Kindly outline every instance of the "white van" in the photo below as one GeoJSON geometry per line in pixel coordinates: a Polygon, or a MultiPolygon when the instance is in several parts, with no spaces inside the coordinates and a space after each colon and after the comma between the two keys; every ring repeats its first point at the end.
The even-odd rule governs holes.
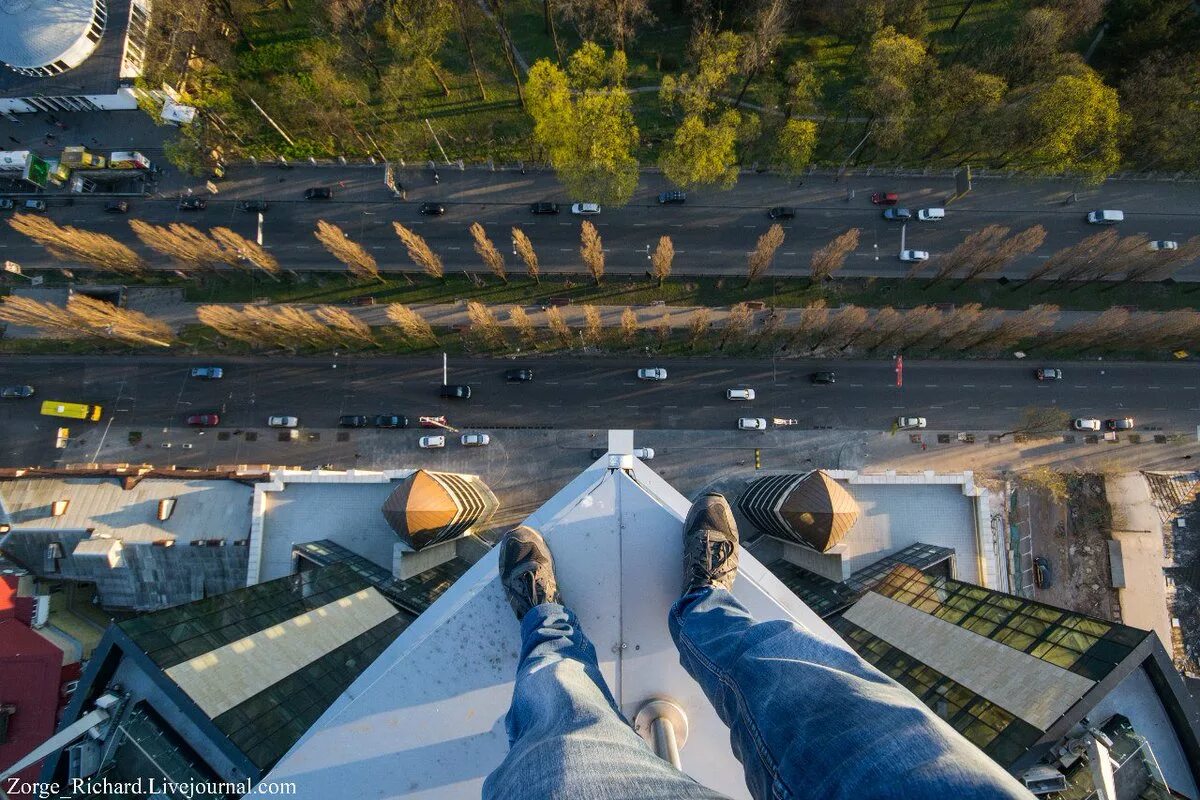
{"type": "Polygon", "coordinates": [[[1097,210],[1088,213],[1086,219],[1089,224],[1110,225],[1119,223],[1123,221],[1124,217],[1123,211],[1117,210],[1097,210]]]}
{"type": "Polygon", "coordinates": [[[918,211],[917,216],[920,221],[927,222],[942,221],[945,217],[945,208],[926,208],[918,211]]]}

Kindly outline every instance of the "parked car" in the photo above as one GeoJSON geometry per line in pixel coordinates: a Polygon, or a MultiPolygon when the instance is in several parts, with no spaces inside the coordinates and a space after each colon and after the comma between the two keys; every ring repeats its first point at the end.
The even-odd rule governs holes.
{"type": "Polygon", "coordinates": [[[1038,368],[1035,372],[1036,379],[1040,381],[1055,381],[1062,380],[1063,376],[1061,369],[1053,368],[1038,368]]]}
{"type": "Polygon", "coordinates": [[[423,436],[419,438],[418,443],[419,447],[423,449],[429,449],[444,448],[446,437],[443,435],[432,435],[428,436],[423,436]]]}
{"type": "Polygon", "coordinates": [[[810,377],[811,382],[814,384],[830,385],[836,383],[836,377],[834,372],[824,371],[812,373],[810,377]]]}
{"type": "Polygon", "coordinates": [[[751,401],[755,399],[756,395],[755,390],[747,388],[729,388],[726,393],[727,400],[740,400],[751,401]]]}
{"type": "Polygon", "coordinates": [[[773,207],[768,210],[768,215],[770,219],[777,220],[793,220],[796,214],[794,207],[773,207]]]}
{"type": "Polygon", "coordinates": [[[365,415],[343,415],[339,417],[338,426],[343,427],[360,428],[367,427],[370,423],[370,418],[365,415]]]}
{"type": "Polygon", "coordinates": [[[130,206],[129,202],[125,200],[114,200],[105,204],[104,211],[107,213],[116,213],[123,214],[128,213],[130,206]]]}
{"type": "Polygon", "coordinates": [[[352,305],[360,307],[373,306],[377,304],[377,298],[370,295],[362,295],[349,298],[348,302],[352,305]]]}
{"type": "Polygon", "coordinates": [[[0,389],[0,398],[7,399],[25,399],[33,396],[35,393],[34,387],[27,385],[18,385],[14,386],[7,386],[0,389]]]}
{"type": "Polygon", "coordinates": [[[911,417],[899,416],[896,423],[898,429],[923,429],[927,427],[927,422],[926,418],[920,417],[911,417]]]}
{"type": "Polygon", "coordinates": [[[1105,428],[1110,431],[1116,431],[1129,430],[1135,427],[1134,419],[1130,417],[1112,418],[1105,420],[1105,428]]]}
{"type": "Polygon", "coordinates": [[[915,250],[904,250],[899,252],[899,259],[904,262],[921,262],[929,260],[930,256],[929,251],[915,250]]]}
{"type": "Polygon", "coordinates": [[[1038,555],[1033,560],[1033,569],[1035,585],[1040,589],[1050,588],[1052,585],[1052,573],[1050,565],[1047,559],[1038,555]]]}
{"type": "Polygon", "coordinates": [[[238,210],[250,213],[265,213],[268,209],[268,201],[260,199],[256,200],[241,200],[237,205],[238,210]]]}
{"type": "Polygon", "coordinates": [[[657,198],[660,205],[671,204],[682,204],[686,202],[686,195],[683,191],[673,190],[660,193],[657,198]]]}
{"type": "Polygon", "coordinates": [[[468,433],[461,436],[460,442],[463,447],[474,447],[485,446],[490,443],[490,435],[482,433],[468,433]]]}
{"type": "Polygon", "coordinates": [[[906,221],[910,219],[912,215],[909,209],[898,207],[891,207],[884,210],[882,215],[884,219],[895,221],[906,221]]]}
{"type": "Polygon", "coordinates": [[[332,200],[334,196],[332,187],[323,186],[311,187],[305,190],[304,195],[304,200],[332,200]]]}
{"type": "Polygon", "coordinates": [[[652,460],[655,456],[654,448],[646,447],[644,448],[638,448],[634,449],[633,454],[636,458],[643,460],[652,460]]]}
{"type": "Polygon", "coordinates": [[[557,203],[544,201],[531,204],[530,209],[531,213],[537,215],[554,214],[558,214],[560,210],[557,203]]]}
{"type": "Polygon", "coordinates": [[[425,428],[436,428],[446,426],[446,416],[421,416],[419,419],[419,426],[425,428]]]}
{"type": "Polygon", "coordinates": [[[657,381],[662,381],[667,379],[667,371],[663,368],[639,368],[636,374],[638,379],[642,380],[657,381]]]}
{"type": "Polygon", "coordinates": [[[210,380],[215,380],[223,378],[223,368],[212,366],[207,366],[203,367],[193,367],[190,371],[190,376],[194,378],[210,380]]]}
{"type": "Polygon", "coordinates": [[[444,205],[436,202],[423,202],[418,209],[420,214],[425,215],[441,216],[445,214],[446,210],[444,205]]]}
{"type": "Polygon", "coordinates": [[[534,373],[532,369],[523,368],[507,370],[504,374],[505,380],[509,382],[530,382],[534,380],[534,373]]]}
{"type": "Polygon", "coordinates": [[[751,418],[747,417],[738,419],[737,426],[739,430],[754,431],[765,431],[767,428],[767,421],[763,418],[751,418]]]}
{"type": "Polygon", "coordinates": [[[25,200],[22,207],[25,211],[36,212],[45,212],[47,209],[47,204],[41,200],[25,200]]]}
{"type": "Polygon", "coordinates": [[[294,416],[278,415],[276,416],[270,416],[267,423],[268,427],[277,428],[298,428],[298,418],[294,416]]]}
{"type": "Polygon", "coordinates": [[[1178,242],[1169,240],[1157,240],[1149,243],[1149,249],[1153,251],[1171,251],[1178,250],[1179,246],[1178,242]]]}
{"type": "Polygon", "coordinates": [[[192,197],[183,197],[179,199],[178,205],[178,209],[182,211],[197,211],[207,209],[207,199],[203,197],[194,196],[192,197]]]}
{"type": "Polygon", "coordinates": [[[874,192],[871,197],[871,202],[876,205],[895,206],[898,202],[898,194],[895,192],[874,192]]]}
{"type": "Polygon", "coordinates": [[[945,216],[945,208],[926,208],[920,209],[917,213],[917,217],[919,221],[928,222],[935,222],[944,220],[945,216]]]}
{"type": "Polygon", "coordinates": [[[1098,210],[1087,213],[1086,220],[1089,224],[1106,225],[1111,225],[1119,223],[1123,221],[1124,217],[1123,211],[1117,210],[1098,210]]]}
{"type": "Polygon", "coordinates": [[[14,209],[15,205],[14,200],[7,198],[0,198],[0,210],[9,210],[14,209]]]}
{"type": "Polygon", "coordinates": [[[574,203],[571,207],[571,214],[582,215],[598,214],[602,211],[600,205],[593,203],[574,203]]]}
{"type": "Polygon", "coordinates": [[[1078,418],[1073,421],[1072,426],[1076,431],[1085,431],[1098,432],[1101,428],[1101,423],[1099,419],[1089,418],[1078,418]]]}
{"type": "Polygon", "coordinates": [[[386,428],[391,429],[408,427],[408,421],[406,417],[400,415],[390,414],[376,415],[374,423],[376,428],[386,428]]]}
{"type": "Polygon", "coordinates": [[[215,413],[201,413],[199,414],[193,414],[186,417],[186,423],[191,426],[202,427],[210,427],[217,426],[220,421],[219,415],[215,413]]]}
{"type": "Polygon", "coordinates": [[[440,390],[440,397],[450,399],[470,399],[472,395],[472,391],[470,385],[443,385],[440,390]]]}

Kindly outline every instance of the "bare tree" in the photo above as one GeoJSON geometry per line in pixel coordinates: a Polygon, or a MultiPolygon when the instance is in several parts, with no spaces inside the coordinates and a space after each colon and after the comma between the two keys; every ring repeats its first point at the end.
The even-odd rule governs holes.
{"type": "Polygon", "coordinates": [[[587,344],[594,347],[601,345],[603,337],[603,325],[600,311],[595,305],[589,304],[583,305],[584,321],[583,338],[587,344]]]}
{"type": "Polygon", "coordinates": [[[366,346],[374,346],[377,342],[370,326],[365,322],[344,308],[328,305],[321,305],[315,311],[316,317],[327,325],[335,335],[339,336],[347,345],[355,344],[366,346]]]}
{"type": "Polygon", "coordinates": [[[1020,421],[1015,429],[998,434],[1000,439],[1015,434],[1023,434],[1033,436],[1058,433],[1067,429],[1070,421],[1070,415],[1064,410],[1056,406],[1028,406],[1022,410],[1020,421]]]}
{"type": "Polygon", "coordinates": [[[415,343],[436,344],[438,339],[431,326],[420,313],[402,304],[392,303],[387,306],[386,311],[388,318],[397,326],[402,336],[415,343]]]}
{"type": "Polygon", "coordinates": [[[363,278],[370,278],[382,281],[376,260],[363,246],[351,240],[348,235],[339,227],[323,220],[318,220],[314,236],[334,258],[343,263],[353,275],[363,278]]]}
{"type": "Polygon", "coordinates": [[[70,312],[64,308],[48,302],[37,301],[27,297],[8,295],[0,299],[0,320],[18,326],[31,327],[51,333],[64,338],[81,338],[94,333],[80,327],[70,312]]]}
{"type": "Polygon", "coordinates": [[[655,325],[655,334],[657,342],[657,347],[660,351],[666,345],[670,338],[672,331],[672,324],[673,320],[672,315],[668,312],[660,314],[655,325]]]}
{"type": "Polygon", "coordinates": [[[518,335],[524,344],[531,349],[536,347],[537,340],[536,331],[533,323],[528,315],[522,307],[518,306],[512,306],[509,311],[509,320],[513,327],[516,328],[518,335]]]}
{"type": "Polygon", "coordinates": [[[994,352],[999,352],[1013,347],[1023,340],[1035,340],[1052,330],[1060,314],[1059,306],[1040,304],[1015,314],[1006,314],[999,324],[988,330],[978,332],[977,337],[969,343],[969,347],[994,352]]]}
{"type": "Polygon", "coordinates": [[[489,348],[498,349],[506,346],[505,338],[498,321],[489,307],[477,301],[467,301],[467,313],[470,323],[471,331],[479,341],[489,348]]]}
{"type": "Polygon", "coordinates": [[[931,260],[930,265],[935,268],[935,273],[926,286],[932,286],[938,282],[952,276],[962,268],[970,269],[975,265],[983,261],[989,253],[996,249],[1008,235],[1010,228],[998,225],[989,225],[968,235],[961,243],[948,253],[931,260]]]}
{"type": "Polygon", "coordinates": [[[582,260],[595,280],[595,285],[600,286],[605,270],[605,258],[601,238],[595,226],[589,220],[581,223],[581,243],[580,252],[582,260]]]}
{"type": "Polygon", "coordinates": [[[507,285],[508,281],[504,258],[487,235],[485,230],[480,223],[476,222],[470,226],[470,232],[474,240],[474,249],[484,263],[494,275],[499,278],[507,285]]]}
{"type": "Polygon", "coordinates": [[[49,253],[57,259],[85,264],[101,270],[121,274],[137,275],[143,273],[147,267],[143,260],[130,248],[107,235],[59,225],[47,217],[34,214],[16,214],[7,221],[13,229],[45,247],[49,253]]]}
{"type": "Polygon", "coordinates": [[[845,350],[866,330],[869,323],[870,315],[866,309],[853,305],[846,305],[830,315],[826,329],[828,336],[827,342],[841,350],[845,350]]]}
{"type": "Polygon", "coordinates": [[[848,255],[858,247],[861,230],[857,228],[851,228],[833,239],[827,244],[814,252],[811,261],[811,277],[814,282],[830,279],[834,273],[841,269],[848,255]]]}
{"type": "Polygon", "coordinates": [[[767,231],[759,237],[754,250],[750,253],[747,263],[747,286],[765,274],[773,261],[776,252],[785,239],[782,226],[774,223],[767,231]]]}
{"type": "Polygon", "coordinates": [[[405,246],[410,259],[428,275],[433,278],[444,279],[444,268],[440,259],[432,250],[423,237],[397,222],[393,222],[394,230],[405,246]]]}
{"type": "Polygon", "coordinates": [[[156,226],[134,218],[129,223],[136,236],[149,248],[174,260],[181,268],[200,269],[213,268],[222,264],[228,264],[230,256],[214,241],[193,227],[178,223],[173,223],[167,226],[156,226]]]}
{"type": "Polygon", "coordinates": [[[561,347],[571,348],[574,342],[571,330],[565,321],[559,308],[552,306],[546,309],[545,314],[547,325],[551,333],[558,341],[561,347]]]}
{"type": "Polygon", "coordinates": [[[889,306],[876,311],[868,331],[864,332],[861,343],[867,347],[869,352],[873,352],[885,344],[894,344],[894,338],[897,332],[905,326],[906,315],[889,306]]]}
{"type": "Polygon", "coordinates": [[[1092,349],[1116,341],[1126,344],[1130,341],[1131,315],[1128,310],[1121,308],[1111,308],[1095,316],[1090,316],[1075,323],[1055,337],[1055,345],[1074,347],[1081,350],[1092,349]]]}
{"type": "Polygon", "coordinates": [[[640,328],[637,313],[627,306],[622,313],[620,325],[622,342],[625,346],[630,347],[635,346],[640,328]]]}
{"type": "Polygon", "coordinates": [[[917,345],[932,335],[942,323],[942,313],[933,307],[926,304],[906,311],[903,328],[896,332],[894,344],[897,350],[902,350],[917,345]]]}
{"type": "Polygon", "coordinates": [[[513,227],[512,232],[512,237],[514,248],[525,264],[527,274],[536,284],[540,283],[540,268],[537,255],[527,235],[519,228],[513,227]]]}
{"type": "Polygon", "coordinates": [[[125,308],[81,294],[74,294],[68,299],[67,310],[80,326],[104,337],[137,345],[151,345],[169,348],[176,338],[174,332],[168,324],[143,313],[125,308]]]}
{"type": "Polygon", "coordinates": [[[940,328],[937,332],[938,339],[937,343],[939,347],[948,346],[960,339],[964,334],[977,330],[979,320],[982,314],[982,306],[978,303],[970,303],[958,307],[947,313],[940,328]]]}
{"type": "Polygon", "coordinates": [[[966,270],[960,282],[960,287],[968,281],[990,272],[1002,271],[1012,261],[1032,254],[1045,241],[1046,231],[1041,225],[1034,225],[1011,236],[1005,236],[990,250],[981,248],[968,262],[966,270]]]}
{"type": "Polygon", "coordinates": [[[826,336],[825,330],[828,324],[829,312],[825,300],[820,299],[800,310],[797,321],[787,329],[787,346],[807,347],[810,351],[816,348],[826,336]]]}
{"type": "Polygon", "coordinates": [[[739,107],[744,96],[751,83],[773,60],[786,33],[788,21],[787,0],[760,0],[759,7],[755,10],[752,20],[752,29],[745,38],[745,45],[741,52],[741,72],[745,77],[738,94],[735,99],[733,108],[739,107]]]}
{"type": "Polygon", "coordinates": [[[711,325],[711,313],[709,309],[705,308],[701,308],[694,311],[688,325],[689,333],[689,341],[690,345],[693,350],[697,349],[707,336],[711,325]]]}
{"type": "Polygon", "coordinates": [[[661,287],[669,276],[673,267],[674,250],[671,238],[667,236],[661,236],[651,258],[651,273],[661,287]]]}
{"type": "Polygon", "coordinates": [[[753,313],[746,303],[739,303],[732,306],[723,326],[718,348],[723,349],[728,344],[738,344],[744,341],[749,334],[753,319],[753,313]]]}
{"type": "Polygon", "coordinates": [[[232,262],[242,265],[248,264],[259,269],[276,279],[281,269],[277,259],[256,242],[246,238],[226,227],[217,227],[210,230],[209,234],[218,244],[229,252],[232,262]]]}

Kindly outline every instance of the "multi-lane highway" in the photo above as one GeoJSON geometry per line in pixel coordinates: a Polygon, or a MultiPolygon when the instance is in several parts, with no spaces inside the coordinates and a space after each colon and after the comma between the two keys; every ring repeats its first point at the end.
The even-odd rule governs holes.
{"type": "MultiPolygon", "coordinates": [[[[1008,431],[1028,405],[1057,406],[1074,416],[1134,416],[1138,430],[1193,431],[1200,422],[1200,369],[1194,364],[1144,364],[1095,362],[1056,364],[1066,375],[1061,382],[1041,383],[1033,378],[1034,363],[907,361],[899,387],[892,361],[808,362],[804,361],[570,359],[517,361],[478,359],[450,359],[449,382],[471,384],[475,396],[466,401],[440,399],[441,357],[396,359],[217,359],[211,362],[161,358],[9,358],[0,364],[0,384],[32,383],[38,391],[34,400],[0,400],[0,466],[39,463],[51,457],[52,431],[60,422],[38,415],[39,399],[100,403],[106,411],[97,433],[109,425],[185,433],[185,417],[193,413],[218,412],[223,431],[265,430],[268,414],[296,415],[306,431],[336,428],[339,415],[396,413],[409,417],[414,426],[419,415],[445,415],[456,428],[550,427],[557,429],[603,428],[733,430],[740,416],[795,420],[797,429],[886,430],[899,414],[926,416],[931,431],[1008,431]],[[188,367],[211,363],[225,366],[225,379],[206,382],[188,377],[188,367]],[[502,372],[514,366],[531,366],[537,376],[533,383],[506,384],[502,372]],[[639,381],[634,373],[641,365],[667,368],[666,382],[639,381]],[[754,387],[758,397],[752,402],[728,402],[726,388],[754,387]],[[809,377],[814,370],[835,370],[838,380],[833,386],[813,385],[809,377]]],[[[253,446],[245,447],[242,456],[253,460],[253,446]]]]}

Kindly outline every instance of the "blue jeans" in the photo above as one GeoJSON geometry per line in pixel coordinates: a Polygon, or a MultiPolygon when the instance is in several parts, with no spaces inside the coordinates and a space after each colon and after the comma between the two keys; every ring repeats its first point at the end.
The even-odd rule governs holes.
{"type": "MultiPolygon", "coordinates": [[[[733,750],[743,766],[750,792],[756,800],[868,800],[882,798],[975,800],[1032,797],[1018,782],[926,708],[917,698],[844,647],[829,644],[789,621],[756,622],[727,590],[707,588],[685,595],[670,609],[669,626],[684,665],[730,729],[733,750]]],[[[621,716],[598,668],[595,651],[570,611],[555,603],[534,607],[522,621],[522,651],[507,725],[510,753],[484,784],[483,797],[501,800],[663,800],[681,798],[722,798],[656,756],[621,716]]]]}

